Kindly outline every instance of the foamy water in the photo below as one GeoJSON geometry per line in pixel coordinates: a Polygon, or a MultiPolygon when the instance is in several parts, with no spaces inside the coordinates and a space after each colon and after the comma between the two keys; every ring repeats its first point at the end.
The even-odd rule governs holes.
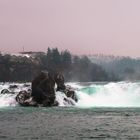
{"type": "Polygon", "coordinates": [[[140,107],[140,83],[124,82],[120,82],[118,83],[110,83],[102,85],[98,84],[92,84],[89,86],[80,88],[79,91],[76,92],[79,99],[77,106],[82,107],[140,107]]]}
{"type": "MultiPolygon", "coordinates": [[[[140,107],[140,83],[138,82],[119,82],[117,83],[97,83],[99,84],[93,83],[68,83],[66,84],[69,85],[75,89],[78,100],[78,101],[76,104],[71,98],[67,98],[64,93],[58,92],[56,92],[56,99],[59,103],[59,106],[71,106],[72,103],[75,106],[84,108],[89,107],[140,107]],[[66,97],[69,102],[65,102],[64,99],[66,97]]],[[[1,94],[0,97],[0,107],[15,106],[17,106],[18,105],[16,101],[15,102],[15,97],[20,90],[27,90],[31,87],[25,87],[24,84],[14,83],[1,83],[0,86],[0,93],[3,89],[7,89],[12,92],[15,92],[15,94],[1,94]],[[9,89],[10,84],[11,85],[17,85],[18,87],[14,89],[9,89]]]]}

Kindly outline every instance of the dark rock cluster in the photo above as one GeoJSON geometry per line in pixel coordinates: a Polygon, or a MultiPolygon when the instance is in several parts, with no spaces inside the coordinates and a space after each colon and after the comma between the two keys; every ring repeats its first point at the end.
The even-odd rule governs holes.
{"type": "MultiPolygon", "coordinates": [[[[62,74],[58,73],[42,72],[32,81],[31,90],[32,91],[20,91],[16,97],[16,101],[22,106],[42,106],[46,107],[57,106],[60,104],[54,99],[56,99],[55,92],[55,85],[56,83],[57,87],[56,91],[60,91],[64,93],[65,93],[66,96],[73,99],[73,100],[77,101],[77,99],[74,90],[72,88],[65,86],[64,82],[64,78],[62,74]]],[[[67,99],[65,99],[63,100],[67,101],[67,99]]]]}

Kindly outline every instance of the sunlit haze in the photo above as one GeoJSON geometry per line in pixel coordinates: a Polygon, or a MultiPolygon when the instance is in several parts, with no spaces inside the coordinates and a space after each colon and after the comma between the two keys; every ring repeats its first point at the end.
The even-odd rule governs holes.
{"type": "Polygon", "coordinates": [[[128,56],[135,57],[139,57],[140,47],[140,0],[0,0],[0,51],[5,52],[13,53],[14,52],[19,52],[23,50],[23,46],[25,51],[46,51],[48,47],[56,47],[61,50],[68,49],[71,53],[76,54],[108,54],[128,56]]]}

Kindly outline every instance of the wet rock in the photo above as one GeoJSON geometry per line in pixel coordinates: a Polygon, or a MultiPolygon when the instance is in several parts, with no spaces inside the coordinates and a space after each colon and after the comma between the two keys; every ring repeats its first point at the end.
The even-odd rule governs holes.
{"type": "Polygon", "coordinates": [[[55,83],[53,76],[51,75],[47,72],[42,72],[40,75],[35,78],[32,82],[32,93],[31,95],[35,101],[39,104],[43,104],[43,106],[53,106],[55,99],[55,93],[54,89],[55,83]]]}
{"type": "Polygon", "coordinates": [[[25,83],[23,86],[24,87],[30,87],[30,84],[25,83]]]}
{"type": "Polygon", "coordinates": [[[54,99],[55,97],[54,98],[50,97],[48,98],[45,99],[47,100],[44,100],[42,105],[45,107],[58,106],[60,104],[54,99]]]}
{"type": "Polygon", "coordinates": [[[27,92],[31,97],[32,91],[31,89],[27,89],[27,92]]]}
{"type": "Polygon", "coordinates": [[[10,85],[9,88],[12,89],[18,88],[18,86],[16,85],[10,85]]]}
{"type": "Polygon", "coordinates": [[[16,101],[22,106],[37,106],[37,103],[35,102],[27,91],[20,91],[16,97],[16,101]]]}
{"type": "Polygon", "coordinates": [[[56,91],[62,91],[66,89],[66,87],[64,83],[64,76],[60,73],[56,73],[54,77],[54,79],[57,85],[57,87],[56,91]]]}
{"type": "Polygon", "coordinates": [[[7,89],[3,89],[1,92],[1,94],[10,94],[10,91],[7,89]]]}
{"type": "Polygon", "coordinates": [[[69,86],[65,86],[64,82],[64,78],[62,74],[58,73],[55,75],[55,81],[57,85],[57,87],[56,91],[59,91],[64,92],[67,97],[71,98],[75,101],[77,102],[78,100],[76,96],[76,94],[73,88],[69,86]]]}
{"type": "Polygon", "coordinates": [[[71,98],[75,101],[77,102],[78,100],[75,92],[73,88],[69,86],[66,86],[65,90],[63,91],[67,97],[71,98]]]}

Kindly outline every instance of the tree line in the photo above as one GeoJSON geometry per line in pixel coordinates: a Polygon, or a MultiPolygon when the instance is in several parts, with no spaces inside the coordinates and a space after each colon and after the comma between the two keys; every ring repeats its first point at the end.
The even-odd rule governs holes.
{"type": "Polygon", "coordinates": [[[65,75],[64,76],[66,81],[77,81],[81,82],[102,81],[108,81],[113,79],[114,77],[112,78],[108,75],[102,67],[98,65],[91,62],[87,56],[81,56],[83,57],[78,56],[74,56],[67,50],[63,51],[59,51],[57,48],[48,48],[47,52],[45,53],[38,53],[34,56],[27,57],[10,55],[11,54],[4,55],[0,54],[0,69],[1,67],[0,76],[0,81],[3,82],[28,82],[32,81],[34,77],[40,73],[41,71],[45,71],[60,72],[65,75]]]}
{"type": "Polygon", "coordinates": [[[93,62],[99,65],[107,72],[108,76],[113,77],[111,78],[116,77],[118,78],[115,78],[119,81],[125,80],[126,81],[139,81],[140,79],[140,58],[133,58],[126,56],[121,56],[105,55],[94,55],[92,56],[88,56],[89,59],[93,62]]]}

